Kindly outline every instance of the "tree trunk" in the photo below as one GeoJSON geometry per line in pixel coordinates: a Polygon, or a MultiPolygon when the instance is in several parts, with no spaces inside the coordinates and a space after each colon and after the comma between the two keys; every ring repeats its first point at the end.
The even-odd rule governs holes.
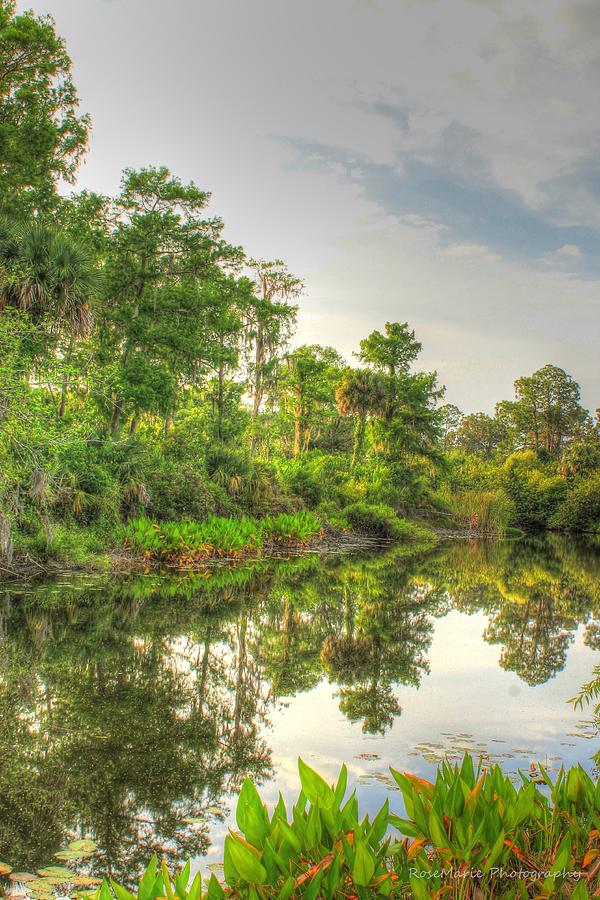
{"type": "Polygon", "coordinates": [[[58,418],[63,418],[65,414],[66,410],[69,380],[69,372],[68,368],[72,357],[74,342],[73,338],[71,336],[68,346],[65,361],[66,370],[63,377],[61,392],[61,398],[58,413],[58,418]]]}

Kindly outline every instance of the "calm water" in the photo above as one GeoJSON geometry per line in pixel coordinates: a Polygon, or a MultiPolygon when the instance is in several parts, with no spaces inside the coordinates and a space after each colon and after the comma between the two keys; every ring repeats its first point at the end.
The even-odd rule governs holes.
{"type": "Polygon", "coordinates": [[[300,755],[332,780],[345,759],[364,808],[375,808],[387,795],[398,808],[401,800],[388,778],[389,764],[428,776],[444,754],[458,759],[467,747],[515,773],[535,758],[552,767],[580,760],[589,770],[598,745],[596,729],[565,702],[590,675],[600,647],[600,557],[597,544],[550,538],[491,544],[457,543],[410,562],[397,553],[320,561],[313,558],[213,572],[207,577],[68,578],[33,588],[0,589],[0,858],[23,870],[45,865],[73,838],[89,836],[100,846],[89,867],[129,877],[156,851],[174,863],[191,856],[202,869],[216,862],[230,818],[233,795],[247,774],[260,783],[265,801],[277,799],[275,783],[290,800],[297,790],[296,757],[300,755]]]}

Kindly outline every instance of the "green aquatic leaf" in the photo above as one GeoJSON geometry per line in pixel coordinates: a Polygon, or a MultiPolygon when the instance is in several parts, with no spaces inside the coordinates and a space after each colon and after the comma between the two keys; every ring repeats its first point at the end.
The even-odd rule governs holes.
{"type": "Polygon", "coordinates": [[[1,862],[0,863],[0,876],[3,875],[7,875],[11,873],[12,871],[12,867],[5,863],[1,862]]]}
{"type": "Polygon", "coordinates": [[[72,876],[75,874],[72,869],[62,866],[50,866],[37,870],[37,874],[43,878],[47,877],[62,876],[72,876]]]}
{"type": "Polygon", "coordinates": [[[68,850],[75,851],[82,851],[85,853],[93,853],[97,849],[97,845],[92,841],[88,839],[83,839],[79,840],[76,840],[68,844],[68,850]]]}

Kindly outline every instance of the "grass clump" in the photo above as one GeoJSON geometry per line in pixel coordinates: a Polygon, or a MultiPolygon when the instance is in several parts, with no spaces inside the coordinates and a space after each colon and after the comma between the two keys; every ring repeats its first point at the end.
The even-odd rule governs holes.
{"type": "MultiPolygon", "coordinates": [[[[189,887],[190,863],[174,878],[154,856],[138,888],[137,900],[165,897],[177,900],[274,898],[360,898],[467,898],[471,897],[524,898],[562,896],[585,900],[598,888],[598,785],[579,767],[560,772],[554,784],[541,766],[534,781],[522,774],[522,783],[516,787],[497,765],[488,770],[475,767],[469,754],[460,765],[442,764],[434,784],[410,774],[390,770],[404,798],[403,816],[390,811],[388,799],[374,816],[361,816],[355,791],[348,796],[346,766],[332,786],[299,758],[301,793],[289,812],[282,797],[270,812],[250,779],[245,781],[237,801],[236,827],[225,839],[222,883],[213,874],[205,884],[198,873],[189,887]]],[[[128,900],[137,899],[116,883],[104,881],[94,900],[128,900]]]]}
{"type": "Polygon", "coordinates": [[[211,557],[240,557],[257,553],[268,544],[283,546],[302,546],[318,534],[321,529],[320,521],[310,511],[302,511],[292,514],[283,514],[256,519],[247,516],[229,518],[211,515],[200,521],[163,522],[157,523],[145,517],[130,520],[124,530],[124,543],[127,548],[148,559],[173,562],[183,565],[190,564],[211,557]]]}

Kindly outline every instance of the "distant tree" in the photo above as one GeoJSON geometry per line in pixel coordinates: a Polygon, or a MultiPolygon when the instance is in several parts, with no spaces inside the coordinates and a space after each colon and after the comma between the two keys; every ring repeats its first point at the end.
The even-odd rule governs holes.
{"type": "Polygon", "coordinates": [[[352,415],[356,419],[351,466],[353,471],[362,452],[368,418],[380,416],[384,413],[386,397],[386,384],[380,373],[365,369],[357,369],[347,368],[336,390],[336,398],[340,415],[352,415]]]}
{"type": "Polygon", "coordinates": [[[448,403],[443,405],[439,408],[441,432],[442,434],[442,446],[447,450],[455,446],[456,435],[464,416],[460,409],[456,405],[448,403]]]}
{"type": "Polygon", "coordinates": [[[361,361],[372,366],[377,370],[386,373],[392,378],[401,374],[406,374],[422,349],[421,343],[416,340],[414,331],[410,330],[407,323],[385,323],[385,335],[378,331],[374,331],[365,339],[360,342],[360,348],[359,357],[361,361]]]}
{"type": "Polygon", "coordinates": [[[290,408],[294,424],[293,453],[294,457],[302,450],[308,449],[318,409],[326,406],[335,411],[334,387],[343,363],[342,358],[333,348],[316,345],[303,345],[286,356],[280,378],[280,393],[284,407],[290,408]]]}
{"type": "Polygon", "coordinates": [[[465,416],[460,423],[455,433],[454,446],[466,452],[490,459],[497,448],[506,437],[507,431],[502,421],[496,417],[492,417],[484,413],[480,412],[465,416]]]}
{"type": "MultiPolygon", "coordinates": [[[[275,383],[279,362],[287,346],[295,325],[298,307],[289,302],[300,296],[303,290],[303,281],[290,273],[284,262],[280,260],[271,261],[250,259],[248,263],[254,283],[254,293],[246,314],[246,327],[245,336],[249,393],[252,399],[252,417],[255,424],[266,395],[275,383]]],[[[255,428],[251,439],[254,447],[256,439],[255,428]]]]}
{"type": "Polygon", "coordinates": [[[547,365],[530,376],[519,378],[515,383],[515,401],[498,403],[497,412],[498,418],[515,433],[517,446],[545,452],[553,457],[558,457],[564,445],[589,426],[589,414],[580,404],[580,386],[561,368],[551,365],[547,365]]]}
{"type": "Polygon", "coordinates": [[[58,203],[55,187],[60,178],[72,182],[83,153],[87,146],[89,118],[78,114],[79,101],[71,76],[71,62],[63,40],[56,34],[53,20],[49,17],[37,17],[30,11],[17,16],[15,0],[0,0],[0,210],[13,216],[50,208],[58,203]]]}

